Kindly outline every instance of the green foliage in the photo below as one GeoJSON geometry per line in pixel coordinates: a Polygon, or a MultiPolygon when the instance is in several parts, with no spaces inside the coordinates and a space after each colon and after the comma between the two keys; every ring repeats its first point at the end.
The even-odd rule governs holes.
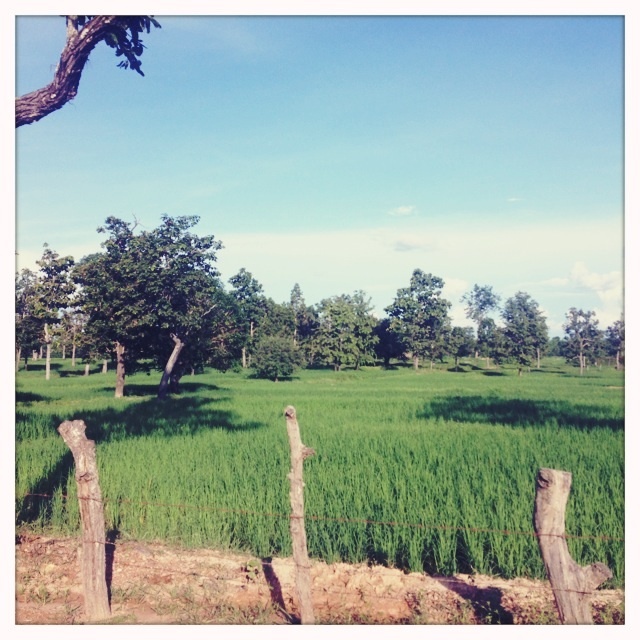
{"type": "Polygon", "coordinates": [[[466,303],[465,313],[467,318],[474,320],[479,327],[487,317],[487,314],[498,308],[500,297],[494,293],[491,286],[482,286],[475,284],[472,290],[463,295],[461,301],[466,303]]]}
{"type": "MultiPolygon", "coordinates": [[[[111,48],[115,50],[116,57],[124,57],[123,61],[119,62],[118,67],[126,69],[130,68],[143,76],[140,58],[143,54],[144,46],[140,34],[150,32],[152,26],[156,28],[161,28],[160,23],[152,16],[119,16],[117,21],[110,25],[104,37],[104,42],[111,48]]],[[[69,16],[77,30],[85,28],[95,16],[69,16]]]]}
{"type": "Polygon", "coordinates": [[[450,332],[446,335],[447,340],[446,345],[447,352],[455,358],[455,366],[458,367],[460,358],[468,356],[472,354],[476,345],[473,329],[470,327],[464,327],[454,326],[450,332]]]}
{"type": "Polygon", "coordinates": [[[623,317],[622,319],[614,322],[611,326],[607,327],[605,334],[605,348],[607,354],[616,357],[617,365],[624,364],[625,357],[625,323],[623,317]]]}
{"type": "Polygon", "coordinates": [[[178,339],[184,346],[170,374],[177,380],[188,370],[204,365],[215,346],[212,336],[219,335],[218,327],[236,313],[233,303],[224,293],[215,268],[216,252],[223,246],[212,236],[198,236],[190,231],[199,222],[196,216],[171,217],[164,215],[157,229],[134,234],[134,227],[112,216],[99,231],[108,233],[109,237],[102,244],[104,251],[84,258],[77,267],[75,277],[81,288],[80,304],[87,317],[86,333],[92,337],[97,351],[105,351],[117,344],[124,346],[127,370],[131,372],[136,366],[164,369],[178,339]]]}
{"type": "Polygon", "coordinates": [[[444,282],[441,278],[425,273],[419,269],[415,269],[412,275],[409,287],[398,290],[395,300],[386,310],[391,318],[390,328],[399,335],[406,351],[412,352],[416,366],[417,359],[426,357],[432,360],[442,354],[444,333],[449,324],[448,311],[451,306],[450,302],[441,297],[444,282]]]}
{"type": "Polygon", "coordinates": [[[548,341],[548,331],[545,318],[540,310],[537,302],[528,294],[524,292],[518,292],[507,300],[502,311],[502,317],[505,325],[503,330],[504,340],[499,346],[502,351],[496,359],[501,360],[503,356],[517,363],[521,368],[530,366],[534,358],[545,349],[548,341]]]}
{"type": "Polygon", "coordinates": [[[154,399],[158,376],[132,376],[130,396],[119,402],[112,398],[101,376],[77,377],[64,361],[53,363],[56,374],[46,386],[37,367],[18,376],[16,431],[16,522],[75,532],[79,521],[72,459],[55,430],[63,419],[81,418],[87,423],[89,437],[95,440],[108,529],[125,538],[177,541],[188,545],[249,550],[259,556],[290,554],[288,480],[290,460],[282,409],[290,403],[296,407],[304,443],[317,451],[305,464],[306,526],[310,555],[330,561],[375,562],[442,575],[473,571],[502,576],[545,577],[532,525],[535,478],[540,466],[566,470],[573,474],[566,524],[570,548],[579,565],[604,561],[614,572],[614,585],[624,584],[624,507],[624,414],[623,373],[611,368],[587,371],[582,377],[560,359],[548,359],[523,379],[510,365],[491,371],[464,366],[466,373],[450,373],[447,365],[417,372],[401,365],[394,370],[367,368],[338,375],[320,370],[302,371],[285,385],[249,378],[246,373],[204,373],[183,384],[183,394],[167,404],[154,399]],[[25,493],[52,495],[56,498],[24,497],[25,493]]]}
{"type": "Polygon", "coordinates": [[[300,356],[297,348],[293,343],[292,338],[280,335],[268,336],[263,337],[258,341],[255,352],[253,365],[257,377],[270,379],[275,381],[291,376],[300,363],[300,356]]]}
{"type": "Polygon", "coordinates": [[[372,307],[370,301],[362,291],[357,291],[352,296],[344,294],[323,300],[317,307],[319,325],[314,339],[315,345],[315,352],[321,361],[334,367],[337,372],[345,365],[352,365],[357,369],[363,364],[371,362],[377,337],[373,331],[376,323],[375,319],[371,314],[372,307]]]}
{"type": "Polygon", "coordinates": [[[598,329],[599,322],[595,317],[595,311],[586,311],[572,307],[566,314],[567,321],[563,326],[567,338],[564,350],[565,356],[568,362],[575,361],[582,371],[588,363],[594,363],[603,351],[603,332],[598,329]]]}

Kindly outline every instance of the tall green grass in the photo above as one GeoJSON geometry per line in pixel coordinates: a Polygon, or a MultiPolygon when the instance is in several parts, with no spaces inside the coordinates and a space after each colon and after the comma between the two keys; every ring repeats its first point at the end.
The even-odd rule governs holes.
{"type": "Polygon", "coordinates": [[[624,542],[607,539],[624,537],[624,428],[623,375],[611,369],[591,370],[582,377],[555,360],[521,377],[509,369],[485,371],[472,360],[457,374],[444,367],[424,370],[303,371],[291,381],[275,383],[251,379],[242,373],[210,372],[184,380],[182,395],[163,401],[154,399],[158,376],[132,376],[126,399],[113,399],[113,374],[75,375],[62,360],[49,383],[38,369],[17,375],[16,468],[16,522],[68,533],[78,529],[73,462],[56,430],[62,419],[84,419],[89,437],[95,440],[108,529],[121,536],[247,550],[262,556],[290,554],[288,489],[289,454],[283,410],[290,403],[296,407],[304,443],[317,451],[305,464],[306,523],[310,555],[330,561],[375,562],[431,573],[479,572],[505,576],[545,576],[532,526],[536,471],[541,467],[565,469],[574,475],[567,513],[567,530],[571,552],[581,565],[601,560],[613,568],[616,586],[624,583],[624,542]],[[30,492],[55,498],[23,497],[30,492]]]}

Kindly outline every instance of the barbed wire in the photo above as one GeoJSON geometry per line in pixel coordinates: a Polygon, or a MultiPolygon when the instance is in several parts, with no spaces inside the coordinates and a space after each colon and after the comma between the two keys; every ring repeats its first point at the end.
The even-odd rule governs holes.
{"type": "MultiPolygon", "coordinates": [[[[336,517],[308,514],[302,517],[284,513],[262,512],[240,509],[217,507],[211,507],[178,503],[163,503],[144,501],[136,501],[124,498],[118,499],[103,498],[101,502],[106,503],[130,504],[139,506],[188,509],[202,511],[280,518],[289,520],[295,518],[318,521],[336,522],[350,524],[362,524],[386,526],[397,526],[414,528],[465,531],[475,533],[490,533],[504,535],[514,535],[538,537],[558,537],[568,539],[579,539],[624,542],[624,538],[600,535],[556,534],[539,533],[534,531],[517,531],[480,527],[400,522],[396,521],[384,521],[362,518],[336,517]]],[[[22,499],[29,497],[37,497],[51,499],[56,497],[48,494],[41,494],[27,493],[22,495],[22,499]]],[[[78,500],[96,500],[96,498],[78,496],[78,500]]],[[[59,494],[66,500],[70,499],[67,494],[59,494]]]]}

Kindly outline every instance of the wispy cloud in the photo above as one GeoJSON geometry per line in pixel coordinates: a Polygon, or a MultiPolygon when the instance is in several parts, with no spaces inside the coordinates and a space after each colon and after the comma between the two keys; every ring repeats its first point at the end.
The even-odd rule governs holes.
{"type": "Polygon", "coordinates": [[[519,197],[509,197],[508,199],[507,197],[507,202],[513,203],[517,202],[521,202],[525,200],[524,199],[519,197]]]}
{"type": "Polygon", "coordinates": [[[408,239],[399,239],[394,242],[393,247],[394,251],[399,252],[423,251],[427,250],[432,247],[431,243],[426,242],[418,240],[408,239]]]}
{"type": "Polygon", "coordinates": [[[415,215],[417,214],[417,208],[413,205],[402,205],[388,211],[388,215],[395,217],[405,217],[415,215]]]}

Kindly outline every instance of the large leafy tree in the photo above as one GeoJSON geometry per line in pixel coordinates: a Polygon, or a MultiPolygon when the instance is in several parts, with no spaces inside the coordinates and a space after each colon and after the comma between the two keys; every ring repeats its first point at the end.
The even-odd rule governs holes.
{"type": "Polygon", "coordinates": [[[585,311],[572,306],[566,314],[566,322],[563,326],[566,335],[565,356],[568,361],[577,361],[581,376],[588,362],[594,362],[601,350],[603,337],[603,333],[598,327],[599,322],[594,311],[589,310],[585,311]]]}
{"type": "Polygon", "coordinates": [[[15,123],[16,127],[35,122],[61,108],[77,95],[81,76],[91,53],[97,45],[103,42],[114,50],[116,56],[122,58],[118,66],[125,69],[129,68],[143,75],[140,58],[145,48],[140,35],[145,32],[149,33],[152,26],[160,29],[160,24],[151,16],[91,16],[70,15],[66,16],[66,41],[54,74],[53,80],[46,86],[17,98],[15,106],[15,123]]]}
{"type": "Polygon", "coordinates": [[[534,358],[538,358],[545,348],[548,341],[548,330],[545,318],[541,311],[537,302],[528,294],[524,292],[518,292],[507,300],[502,311],[502,316],[504,323],[503,333],[504,339],[503,347],[505,356],[518,364],[518,371],[520,376],[524,367],[530,367],[534,358]]]}
{"type": "Polygon", "coordinates": [[[111,216],[99,231],[110,234],[103,246],[104,252],[87,257],[77,267],[76,278],[81,287],[82,307],[88,318],[87,329],[94,337],[95,344],[109,344],[116,354],[116,398],[124,395],[125,374],[138,366],[142,358],[163,372],[158,396],[165,396],[170,389],[176,390],[180,377],[193,366],[196,355],[213,345],[213,319],[225,317],[228,312],[228,302],[221,293],[221,286],[214,264],[220,244],[213,236],[198,237],[189,230],[199,222],[196,216],[171,217],[164,214],[160,226],[156,229],[135,234],[135,226],[111,216]]]}
{"type": "Polygon", "coordinates": [[[411,277],[409,287],[399,289],[393,303],[385,309],[391,320],[390,328],[399,335],[406,351],[411,352],[415,368],[418,369],[420,358],[428,357],[431,361],[438,354],[442,345],[443,334],[449,323],[448,313],[451,303],[442,297],[442,290],[445,282],[439,277],[426,273],[419,269],[415,269],[411,277]]]}
{"type": "Polygon", "coordinates": [[[374,332],[376,321],[371,313],[372,309],[370,301],[362,291],[358,291],[351,295],[344,294],[326,299],[320,302],[317,309],[319,325],[314,337],[315,347],[315,352],[322,362],[332,365],[335,371],[340,371],[344,365],[352,365],[357,369],[363,364],[372,360],[377,337],[374,332]]]}

